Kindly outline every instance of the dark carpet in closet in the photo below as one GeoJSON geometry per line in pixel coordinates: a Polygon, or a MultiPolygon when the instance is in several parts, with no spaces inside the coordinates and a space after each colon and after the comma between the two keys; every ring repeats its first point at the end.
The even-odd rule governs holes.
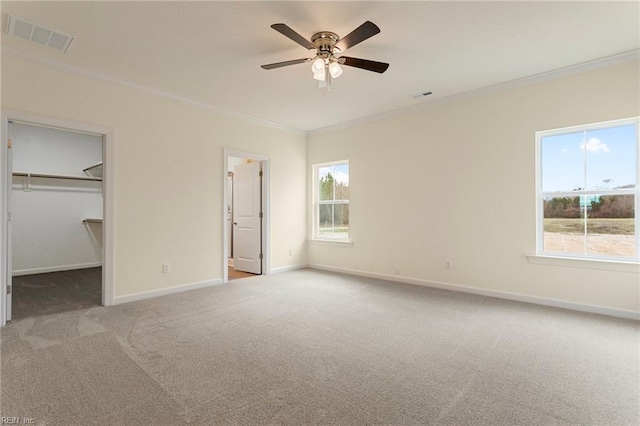
{"type": "Polygon", "coordinates": [[[19,276],[13,277],[12,319],[20,319],[28,317],[66,312],[100,306],[101,302],[102,282],[102,267],[19,276]]]}

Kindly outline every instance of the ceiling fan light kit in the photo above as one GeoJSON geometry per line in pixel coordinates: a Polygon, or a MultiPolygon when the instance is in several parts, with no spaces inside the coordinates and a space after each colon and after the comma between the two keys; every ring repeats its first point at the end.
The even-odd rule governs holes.
{"type": "Polygon", "coordinates": [[[333,62],[328,66],[328,70],[333,78],[336,78],[340,76],[343,72],[342,68],[339,66],[338,62],[333,62]]]}
{"type": "Polygon", "coordinates": [[[268,70],[296,64],[311,62],[311,69],[314,79],[318,81],[318,87],[325,89],[325,93],[330,92],[331,80],[340,76],[343,72],[341,65],[345,65],[379,73],[384,73],[388,68],[390,64],[338,55],[347,49],[354,46],[380,32],[381,31],[373,22],[368,21],[341,39],[335,33],[327,31],[318,32],[312,36],[310,42],[285,24],[281,23],[273,24],[271,27],[315,54],[314,58],[305,58],[263,65],[262,68],[268,70]]]}
{"type": "Polygon", "coordinates": [[[312,71],[314,74],[319,73],[324,71],[325,63],[325,62],[322,58],[318,58],[312,62],[312,71]]]}

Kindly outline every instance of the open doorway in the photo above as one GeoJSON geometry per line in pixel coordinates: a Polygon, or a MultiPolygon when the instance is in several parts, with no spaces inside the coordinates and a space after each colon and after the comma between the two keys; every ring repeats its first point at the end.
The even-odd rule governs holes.
{"type": "Polygon", "coordinates": [[[246,278],[267,273],[268,269],[268,186],[267,182],[269,161],[268,157],[258,154],[235,151],[225,150],[225,175],[226,183],[224,187],[224,243],[223,274],[225,282],[241,278],[246,278]]]}
{"type": "Polygon", "coordinates": [[[10,186],[7,190],[8,220],[7,244],[8,296],[6,307],[6,320],[14,320],[46,314],[67,312],[102,305],[105,299],[102,267],[104,258],[103,225],[104,200],[103,195],[103,134],[48,126],[25,121],[9,120],[7,124],[9,139],[7,168],[11,175],[10,186]]]}

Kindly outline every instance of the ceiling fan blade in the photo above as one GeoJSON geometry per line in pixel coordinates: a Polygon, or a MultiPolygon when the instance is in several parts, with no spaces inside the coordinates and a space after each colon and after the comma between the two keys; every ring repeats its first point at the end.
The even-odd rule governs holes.
{"type": "Polygon", "coordinates": [[[341,56],[338,63],[345,65],[363,69],[379,73],[384,73],[388,69],[389,65],[388,63],[376,62],[376,61],[361,59],[359,58],[347,57],[341,56]]]}
{"type": "Polygon", "coordinates": [[[310,41],[306,39],[284,23],[277,23],[272,25],[270,27],[279,32],[285,36],[309,50],[316,48],[310,41]]]}
{"type": "Polygon", "coordinates": [[[308,62],[312,60],[311,58],[301,58],[303,59],[299,59],[280,62],[263,65],[260,67],[267,70],[293,65],[308,62]]]}
{"type": "Polygon", "coordinates": [[[343,52],[348,49],[373,36],[380,32],[380,28],[370,21],[366,21],[366,22],[354,30],[346,36],[339,40],[335,46],[339,48],[343,52]]]}

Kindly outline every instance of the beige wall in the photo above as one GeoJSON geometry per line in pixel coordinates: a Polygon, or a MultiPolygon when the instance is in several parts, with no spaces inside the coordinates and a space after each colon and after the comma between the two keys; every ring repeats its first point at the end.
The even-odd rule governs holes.
{"type": "Polygon", "coordinates": [[[640,275],[634,273],[529,264],[525,255],[535,253],[535,131],[638,116],[640,107],[638,62],[632,62],[440,106],[342,129],[308,136],[308,171],[314,163],[350,159],[350,216],[352,248],[309,244],[309,263],[360,272],[380,274],[473,287],[477,289],[504,292],[637,312],[640,308],[640,275]],[[455,270],[444,270],[444,260],[452,260],[455,270]]]}
{"type": "Polygon", "coordinates": [[[222,278],[222,228],[223,148],[260,153],[271,156],[271,241],[272,269],[308,263],[425,281],[431,281],[640,312],[639,274],[530,264],[525,256],[535,251],[535,196],[534,131],[635,116],[639,115],[638,62],[627,63],[525,87],[431,108],[330,132],[306,136],[263,126],[113,84],[105,83],[3,56],[2,61],[2,107],[105,126],[115,129],[115,199],[116,297],[222,278]],[[307,178],[311,164],[347,158],[350,162],[352,248],[309,244],[307,260],[307,178]],[[161,262],[171,262],[171,274],[161,274],[161,262]],[[449,271],[442,267],[445,259],[453,261],[455,269],[449,271]],[[493,210],[482,209],[486,198],[492,197],[493,210]]]}
{"type": "Polygon", "coordinates": [[[222,278],[223,218],[223,149],[228,148],[264,154],[271,157],[271,268],[282,268],[306,263],[306,218],[303,212],[306,201],[306,136],[256,124],[119,85],[101,82],[8,57],[2,57],[2,107],[108,127],[115,130],[115,293],[117,297],[222,278]],[[171,262],[171,273],[161,274],[162,262],[171,262]],[[293,256],[289,256],[289,248],[293,249],[293,256]]]}

